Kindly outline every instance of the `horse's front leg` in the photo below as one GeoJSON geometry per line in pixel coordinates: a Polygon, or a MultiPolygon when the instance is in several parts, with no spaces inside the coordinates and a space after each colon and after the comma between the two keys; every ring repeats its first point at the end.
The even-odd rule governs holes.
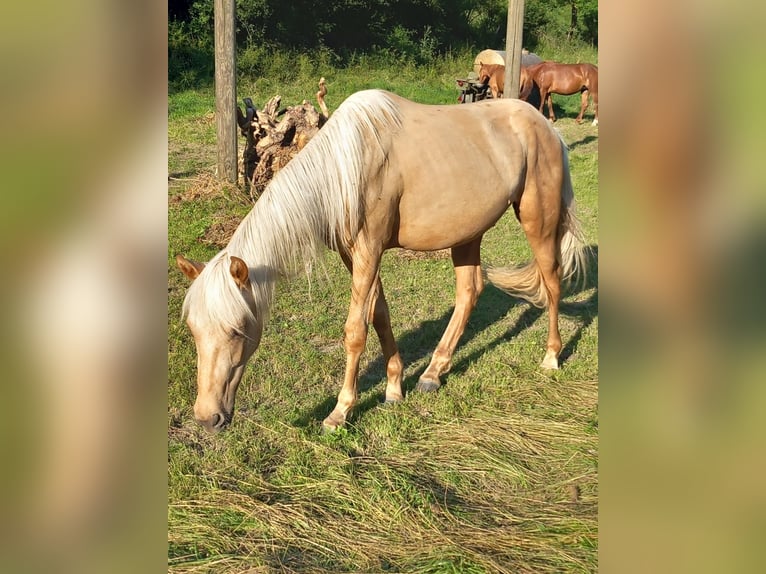
{"type": "MultiPolygon", "coordinates": [[[[381,281],[378,276],[376,285],[377,295],[373,315],[373,326],[378,336],[386,366],[387,382],[385,394],[385,403],[400,402],[403,398],[402,386],[403,372],[403,364],[391,326],[389,310],[381,281]]],[[[350,257],[341,253],[341,257],[348,270],[353,274],[353,264],[350,257]]]]}
{"type": "Polygon", "coordinates": [[[360,357],[365,347],[369,323],[373,320],[373,316],[378,296],[378,277],[381,254],[379,249],[370,250],[364,245],[354,248],[351,258],[352,282],[351,299],[344,334],[344,345],[346,352],[346,364],[344,380],[335,408],[323,422],[324,431],[333,431],[344,425],[358,397],[358,378],[360,357]]]}
{"type": "Polygon", "coordinates": [[[553,106],[552,97],[552,93],[548,91],[547,99],[549,115],[549,118],[551,122],[555,122],[556,120],[553,106]]]}
{"type": "Polygon", "coordinates": [[[403,372],[403,363],[391,327],[389,310],[380,279],[378,279],[377,286],[378,297],[374,309],[373,324],[379,339],[386,364],[387,382],[385,394],[385,403],[391,403],[400,402],[403,398],[402,386],[403,372]]]}

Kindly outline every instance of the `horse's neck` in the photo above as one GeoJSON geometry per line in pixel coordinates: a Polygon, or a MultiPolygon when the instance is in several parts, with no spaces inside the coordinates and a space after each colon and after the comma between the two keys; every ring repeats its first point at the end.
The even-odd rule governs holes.
{"type": "Polygon", "coordinates": [[[313,258],[317,240],[313,229],[306,223],[307,219],[293,216],[310,207],[295,205],[295,198],[306,197],[296,194],[291,196],[294,205],[287,205],[268,187],[248,215],[243,220],[232,237],[226,249],[230,255],[234,255],[243,259],[249,267],[272,278],[280,276],[293,274],[302,261],[308,258],[313,258]]]}
{"type": "Polygon", "coordinates": [[[232,256],[239,250],[248,266],[266,266],[279,275],[291,275],[309,268],[327,246],[338,249],[359,231],[363,201],[361,184],[369,162],[383,162],[382,144],[378,141],[377,124],[397,126],[400,119],[395,104],[382,92],[364,92],[351,101],[351,107],[341,108],[302,151],[277,173],[233,236],[229,246],[232,256]]]}

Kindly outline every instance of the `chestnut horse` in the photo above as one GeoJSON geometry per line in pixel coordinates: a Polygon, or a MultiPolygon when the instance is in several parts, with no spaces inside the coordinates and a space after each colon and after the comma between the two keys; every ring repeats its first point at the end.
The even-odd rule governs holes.
{"type": "Polygon", "coordinates": [[[492,98],[495,99],[502,98],[504,87],[505,66],[501,64],[485,64],[480,61],[480,68],[478,74],[478,81],[482,84],[489,84],[489,88],[492,94],[492,98]]]}
{"type": "MultiPolygon", "coordinates": [[[[499,65],[490,65],[480,62],[480,67],[478,77],[480,83],[484,84],[489,83],[489,88],[493,94],[493,98],[501,98],[504,90],[505,72],[505,66],[501,64],[499,65]]],[[[534,84],[526,66],[522,65],[520,69],[519,99],[526,100],[530,97],[534,84]]]]}
{"type": "MultiPolygon", "coordinates": [[[[580,112],[576,119],[577,123],[581,122],[589,101],[589,94],[593,99],[595,116],[592,125],[598,125],[598,69],[595,65],[586,63],[576,64],[563,64],[550,61],[546,61],[529,67],[522,71],[521,83],[528,85],[530,90],[532,82],[537,85],[540,91],[540,99],[539,111],[543,114],[543,107],[547,98],[549,117],[551,121],[555,121],[555,117],[551,94],[571,95],[577,93],[581,93],[581,107],[580,112]]],[[[521,99],[525,99],[522,90],[521,99]]]]}
{"type": "Polygon", "coordinates": [[[351,274],[351,299],[345,326],[346,371],[336,406],[323,422],[325,430],[337,429],[345,423],[357,399],[359,364],[371,322],[381,343],[387,373],[386,402],[402,401],[403,365],[391,327],[389,311],[380,278],[381,256],[386,249],[399,247],[421,251],[450,248],[457,283],[454,313],[415,389],[420,392],[436,391],[450,368],[453,353],[485,283],[479,254],[483,236],[512,204],[534,256],[525,266],[487,269],[487,279],[505,291],[548,309],[548,339],[542,368],[556,369],[562,344],[558,326],[560,280],[575,277],[583,268],[585,254],[577,221],[566,146],[550,124],[528,104],[514,99],[482,101],[468,106],[418,104],[381,90],[365,90],[349,97],[308,144],[274,177],[227,244],[207,265],[176,256],[177,265],[192,280],[182,310],[197,347],[197,395],[193,415],[208,431],[222,430],[232,419],[236,392],[248,360],[259,345],[278,278],[308,270],[326,246],[338,252],[351,274]]]}

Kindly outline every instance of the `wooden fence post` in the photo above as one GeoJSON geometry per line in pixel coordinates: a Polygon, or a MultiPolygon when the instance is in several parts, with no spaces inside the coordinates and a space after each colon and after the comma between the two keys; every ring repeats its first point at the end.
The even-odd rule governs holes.
{"type": "Polygon", "coordinates": [[[504,98],[518,98],[520,86],[521,50],[523,45],[522,41],[524,16],[524,0],[509,0],[507,26],[504,89],[504,98]]]}
{"type": "Polygon", "coordinates": [[[218,178],[235,184],[238,180],[238,153],[236,107],[236,77],[235,32],[235,0],[215,0],[214,10],[215,72],[217,152],[217,172],[218,178]]]}

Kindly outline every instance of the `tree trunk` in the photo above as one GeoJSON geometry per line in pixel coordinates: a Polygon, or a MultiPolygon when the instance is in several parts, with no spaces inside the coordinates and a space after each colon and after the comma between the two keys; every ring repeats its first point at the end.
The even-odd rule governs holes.
{"type": "Polygon", "coordinates": [[[578,12],[576,0],[571,0],[571,13],[570,26],[569,30],[567,34],[567,39],[570,40],[575,36],[577,31],[578,17],[578,12]]]}
{"type": "Polygon", "coordinates": [[[324,102],[324,96],[327,92],[323,78],[316,96],[322,113],[317,112],[315,108],[305,100],[300,105],[289,107],[280,112],[281,97],[277,94],[267,102],[260,111],[256,109],[250,98],[244,98],[245,108],[244,114],[237,106],[237,120],[242,134],[246,141],[242,159],[242,170],[245,187],[254,202],[258,198],[274,175],[298,153],[318,131],[326,121],[328,116],[324,102]]]}

